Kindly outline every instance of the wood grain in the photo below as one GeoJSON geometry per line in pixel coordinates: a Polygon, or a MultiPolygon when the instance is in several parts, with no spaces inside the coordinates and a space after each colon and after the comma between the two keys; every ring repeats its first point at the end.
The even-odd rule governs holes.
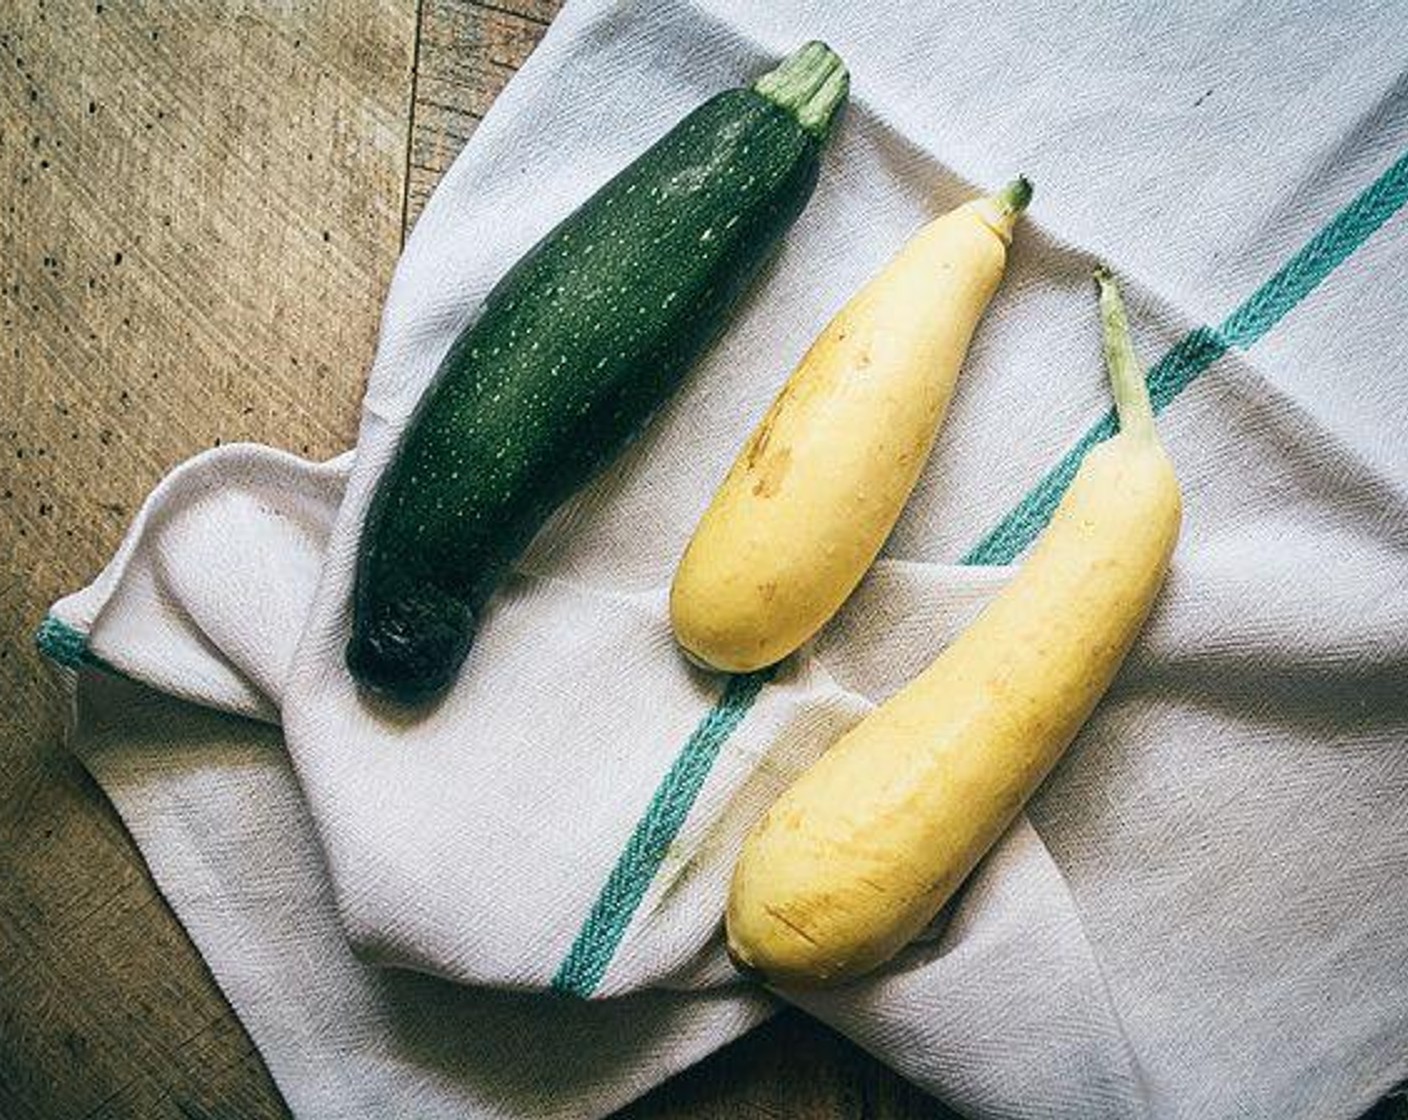
{"type": "Polygon", "coordinates": [[[63,698],[29,638],[47,603],[93,578],[147,491],[175,463],[222,440],[258,439],[321,457],[348,445],[385,286],[400,243],[415,4],[274,5],[233,2],[147,6],[72,0],[14,0],[0,7],[0,181],[4,181],[0,263],[0,695],[0,1067],[0,1117],[276,1117],[287,1113],[257,1054],[152,884],[135,849],[94,785],[61,747],[63,698]]]}
{"type": "Polygon", "coordinates": [[[559,0],[495,0],[494,4],[467,0],[424,0],[421,12],[411,136],[408,159],[407,224],[412,224],[434,187],[513,73],[521,66],[541,38],[560,6],[559,0]]]}

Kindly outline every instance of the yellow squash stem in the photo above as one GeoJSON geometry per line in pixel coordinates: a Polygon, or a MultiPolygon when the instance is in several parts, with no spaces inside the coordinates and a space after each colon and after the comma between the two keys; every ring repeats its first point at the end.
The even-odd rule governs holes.
{"type": "Polygon", "coordinates": [[[1107,268],[1100,266],[1093,271],[1098,287],[1105,360],[1116,405],[1121,433],[1131,438],[1152,441],[1157,439],[1152,408],[1144,372],[1134,352],[1124,304],[1117,285],[1107,268]]]}
{"type": "Polygon", "coordinates": [[[1123,309],[1112,280],[1103,276],[1101,304],[1110,377],[1121,419],[1121,433],[1090,451],[1050,523],[1010,583],[930,667],[842,738],[779,799],[749,835],[736,866],[727,907],[728,949],[739,966],[782,986],[835,983],[856,977],[887,961],[932,920],[1051,769],[1103,695],[1145,621],[1164,578],[1180,525],[1180,493],[1172,465],[1158,442],[1143,376],[1133,355],[1123,309]]]}
{"type": "Polygon", "coordinates": [[[707,666],[734,672],[757,670],[790,655],[843,605],[877,555],[919,477],[947,408],[974,329],[1002,278],[1013,227],[1031,197],[1031,184],[1023,177],[993,196],[974,200],[926,225],[846,304],[812,345],[739,455],[695,531],[672,583],[671,610],[676,639],[688,655],[707,666]]]}

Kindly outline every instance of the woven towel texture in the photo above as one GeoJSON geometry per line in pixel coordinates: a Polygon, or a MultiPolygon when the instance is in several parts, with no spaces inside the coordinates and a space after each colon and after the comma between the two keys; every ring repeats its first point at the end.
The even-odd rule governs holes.
{"type": "Polygon", "coordinates": [[[973,1116],[1354,1116],[1408,1074],[1408,830],[1408,452],[1408,336],[1401,324],[1408,187],[1407,25],[1396,5],[1078,6],[699,2],[618,6],[582,1],[569,5],[446,176],[412,235],[389,294],[356,451],[322,465],[260,447],[223,448],[185,464],[158,486],[111,565],[91,587],[55,605],[51,648],[81,669],[75,746],[113,799],[299,1116],[580,1116],[606,1111],[756,1023],[776,1004],[738,979],[722,953],[719,918],[732,860],[747,829],[800,768],[930,660],[1003,584],[1088,445],[1111,431],[1089,272],[1102,259],[1121,275],[1186,496],[1185,530],[1167,588],[1127,667],[1062,764],[929,936],[876,977],[832,993],[790,997],[973,1116]],[[480,298],[522,251],[691,107],[813,36],[827,39],[851,64],[854,93],[813,202],[735,321],[639,443],[553,519],[488,610],[461,680],[435,711],[410,722],[360,700],[342,666],[352,562],[367,498],[419,393],[480,298]],[[1003,286],[979,332],[932,460],[882,559],[834,624],[772,676],[723,680],[691,668],[673,650],[664,603],[670,572],[713,487],[812,335],[923,220],[1021,171],[1038,184],[1003,286]],[[266,742],[236,751],[210,749],[200,705],[266,722],[266,742]]]}

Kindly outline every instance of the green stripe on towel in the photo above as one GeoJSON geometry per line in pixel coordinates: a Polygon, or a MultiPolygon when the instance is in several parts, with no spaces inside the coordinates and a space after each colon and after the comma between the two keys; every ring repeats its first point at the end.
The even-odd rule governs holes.
{"type": "MultiPolygon", "coordinates": [[[[724,740],[742,722],[765,682],[762,674],[731,678],[662,781],[611,873],[553,981],[555,989],[584,997],[592,995],[604,975],[668,847],[677,836],[724,740]]],[[[1388,170],[1341,211],[1217,328],[1200,327],[1188,333],[1148,373],[1152,402],[1159,412],[1229,349],[1248,347],[1260,339],[1408,201],[1408,155],[1406,151],[1388,170]]],[[[1117,431],[1112,411],[1090,428],[1018,505],[964,557],[963,564],[996,565],[1011,563],[1045,526],[1088,449],[1117,431]]]]}
{"type": "Polygon", "coordinates": [[[719,700],[696,727],[659,787],[633,832],[552,983],[555,990],[584,997],[590,996],[602,979],[648,887],[679,832],[724,742],[729,738],[775,670],[730,677],[719,700]]]}
{"type": "Polygon", "coordinates": [[[38,628],[34,637],[36,646],[41,653],[56,663],[68,668],[75,669],[85,666],[108,669],[108,664],[87,649],[87,636],[81,631],[53,616],[47,616],[38,628]]]}
{"type": "MultiPolygon", "coordinates": [[[[1201,327],[1189,333],[1150,370],[1148,380],[1155,413],[1161,411],[1193,380],[1229,349],[1246,349],[1261,339],[1408,201],[1408,156],[1407,152],[1302,247],[1283,267],[1214,329],[1201,327]]],[[[1044,528],[1088,449],[1116,431],[1112,412],[1101,419],[988,535],[964,557],[963,564],[996,565],[1011,563],[1044,528]]]]}

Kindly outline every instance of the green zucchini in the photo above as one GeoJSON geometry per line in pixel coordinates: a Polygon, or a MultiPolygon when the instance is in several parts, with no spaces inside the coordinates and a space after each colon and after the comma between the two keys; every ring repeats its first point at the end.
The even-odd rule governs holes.
{"type": "Polygon", "coordinates": [[[728,310],[803,208],[815,185],[822,147],[849,85],[842,61],[822,43],[809,43],[749,88],[724,91],[697,109],[542,239],[493,287],[478,318],[456,338],[414,412],[369,504],[358,554],[347,665],[360,686],[406,704],[427,698],[450,684],[469,649],[477,614],[503,575],[553,510],[629,441],[675,388],[689,365],[720,329],[728,310]]]}

